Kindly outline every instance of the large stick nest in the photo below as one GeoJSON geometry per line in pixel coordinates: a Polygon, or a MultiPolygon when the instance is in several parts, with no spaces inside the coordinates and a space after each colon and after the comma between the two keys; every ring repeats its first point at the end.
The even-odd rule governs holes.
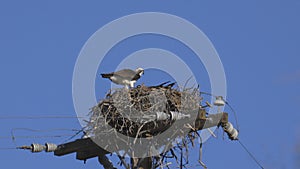
{"type": "Polygon", "coordinates": [[[173,88],[174,83],[164,86],[164,83],[160,85],[148,87],[144,85],[137,86],[136,88],[127,89],[123,88],[114,90],[109,92],[104,100],[100,101],[97,105],[92,108],[90,120],[88,123],[88,132],[97,137],[107,130],[107,125],[126,136],[133,137],[151,137],[163,132],[169,128],[175,121],[170,112],[179,112],[187,115],[190,113],[195,113],[195,110],[198,110],[201,99],[198,89],[185,89],[182,91],[173,88]],[[163,112],[169,115],[170,118],[158,121],[156,113],[159,112],[163,112]]]}

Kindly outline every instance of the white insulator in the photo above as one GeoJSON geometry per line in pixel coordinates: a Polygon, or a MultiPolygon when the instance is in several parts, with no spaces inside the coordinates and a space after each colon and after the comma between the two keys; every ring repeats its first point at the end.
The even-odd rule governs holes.
{"type": "Polygon", "coordinates": [[[156,119],[154,119],[158,121],[161,120],[165,120],[169,119],[173,120],[177,120],[185,118],[190,118],[190,115],[188,114],[184,114],[179,112],[171,111],[170,110],[170,114],[168,114],[164,112],[156,112],[156,119]]]}
{"type": "Polygon", "coordinates": [[[178,112],[170,111],[171,115],[171,120],[179,120],[185,118],[190,118],[190,115],[189,114],[185,114],[178,112]]]}
{"type": "Polygon", "coordinates": [[[230,133],[234,130],[233,125],[229,122],[227,123],[226,124],[224,127],[225,130],[230,133]]]}
{"type": "Polygon", "coordinates": [[[170,112],[171,114],[171,120],[177,120],[178,118],[178,112],[174,112],[172,111],[170,112]]]}
{"type": "Polygon", "coordinates": [[[31,144],[31,149],[32,147],[31,151],[34,152],[40,152],[44,150],[45,150],[45,146],[40,144],[36,144],[35,143],[31,144]]]}
{"type": "Polygon", "coordinates": [[[215,101],[214,104],[216,106],[224,106],[225,104],[225,102],[222,96],[217,96],[215,101]]]}
{"type": "Polygon", "coordinates": [[[169,119],[169,115],[163,112],[156,112],[156,120],[159,120],[157,121],[161,120],[165,120],[169,119]]]}
{"type": "Polygon", "coordinates": [[[237,140],[238,138],[238,132],[229,121],[228,123],[227,123],[223,126],[224,130],[228,135],[231,140],[237,140]]]}
{"type": "Polygon", "coordinates": [[[235,128],[231,134],[230,132],[231,136],[230,134],[230,139],[235,140],[239,139],[238,138],[238,132],[235,128]]]}
{"type": "Polygon", "coordinates": [[[45,148],[46,146],[45,151],[48,152],[53,152],[57,149],[57,145],[52,143],[45,143],[45,148]]]}

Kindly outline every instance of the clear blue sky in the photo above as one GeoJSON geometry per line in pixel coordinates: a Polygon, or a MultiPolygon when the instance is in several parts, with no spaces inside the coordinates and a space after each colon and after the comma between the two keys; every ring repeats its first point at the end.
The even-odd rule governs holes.
{"type": "MultiPolygon", "coordinates": [[[[300,24],[299,20],[300,12],[300,2],[296,0],[241,1],[233,0],[216,2],[200,1],[191,1],[185,2],[177,0],[157,1],[111,1],[107,2],[93,1],[59,1],[43,2],[36,0],[26,1],[0,1],[0,75],[1,79],[0,96],[1,105],[0,110],[0,116],[25,116],[62,115],[75,116],[72,100],[72,79],[73,69],[78,55],[83,45],[94,32],[107,23],[122,16],[138,12],[163,12],[173,14],[188,20],[201,29],[212,42],[218,52],[224,66],[227,80],[227,98],[235,108],[238,114],[242,140],[265,167],[275,169],[294,169],[299,168],[300,156],[295,148],[300,147],[300,122],[299,104],[300,100],[300,24]]],[[[80,161],[75,160],[75,155],[59,157],[44,153],[32,154],[26,151],[16,150],[0,150],[0,162],[1,168],[74,168],[78,169],[101,168],[96,159],[90,160],[85,165],[80,161]]],[[[258,168],[245,151],[237,143],[222,139],[222,132],[219,130],[217,139],[210,138],[204,145],[204,155],[203,160],[211,169],[228,168],[237,169],[242,168],[249,169],[258,168]]],[[[80,128],[79,122],[75,119],[6,120],[0,119],[0,137],[9,136],[12,128],[54,129],[59,128],[80,128]]],[[[156,37],[146,37],[142,44],[143,37],[136,37],[129,46],[133,51],[122,53],[122,44],[111,53],[111,57],[118,54],[127,55],[135,50],[145,47],[158,47],[176,52],[177,47],[166,45],[162,39],[155,43],[156,37]]],[[[41,143],[48,142],[61,143],[69,137],[64,138],[16,139],[14,143],[9,139],[0,139],[0,148],[26,144],[34,142],[41,143]]],[[[72,134],[75,132],[63,131],[57,131],[38,133],[17,130],[14,135],[39,135],[72,134]]],[[[144,78],[145,83],[160,82],[160,79],[144,78]]],[[[203,80],[201,87],[209,90],[208,80],[203,80]]],[[[105,91],[97,88],[97,97],[101,98],[105,91]]],[[[109,81],[95,81],[99,84],[109,85],[109,81]]],[[[190,153],[198,154],[198,150],[190,153]]],[[[108,71],[108,66],[102,69],[108,71]]]]}

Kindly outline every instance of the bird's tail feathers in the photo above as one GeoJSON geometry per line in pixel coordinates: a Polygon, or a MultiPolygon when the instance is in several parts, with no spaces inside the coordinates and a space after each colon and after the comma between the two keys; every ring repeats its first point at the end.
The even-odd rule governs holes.
{"type": "Polygon", "coordinates": [[[112,74],[114,73],[109,73],[107,74],[101,74],[102,78],[109,78],[114,75],[112,74]]]}

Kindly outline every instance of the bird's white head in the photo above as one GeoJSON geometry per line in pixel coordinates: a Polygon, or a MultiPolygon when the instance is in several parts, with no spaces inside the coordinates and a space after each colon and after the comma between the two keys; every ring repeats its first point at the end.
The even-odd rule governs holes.
{"type": "Polygon", "coordinates": [[[136,71],[141,77],[144,73],[144,69],[142,68],[137,68],[136,71]]]}

